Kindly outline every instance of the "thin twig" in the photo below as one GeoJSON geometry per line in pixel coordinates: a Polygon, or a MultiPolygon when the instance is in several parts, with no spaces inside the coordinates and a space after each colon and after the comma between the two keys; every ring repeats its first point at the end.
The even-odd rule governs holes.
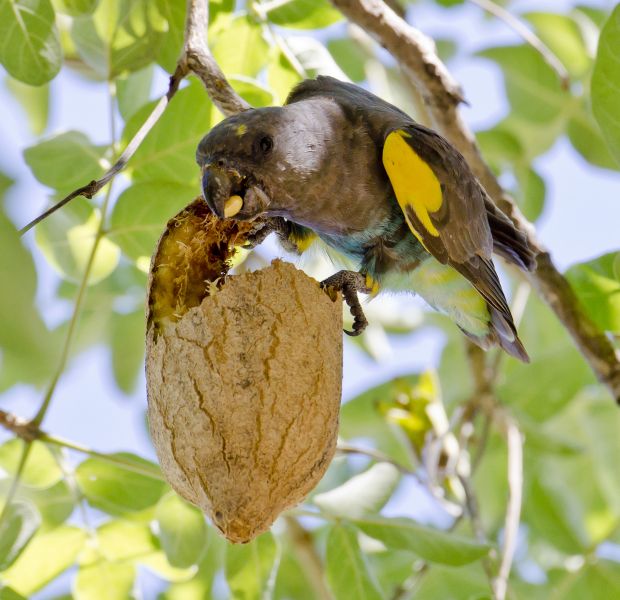
{"type": "Polygon", "coordinates": [[[620,355],[607,338],[585,313],[569,283],[556,268],[548,252],[536,238],[533,225],[525,219],[512,199],[502,188],[499,182],[482,158],[473,134],[463,121],[458,109],[462,96],[460,88],[436,54],[433,43],[418,30],[409,25],[380,0],[331,0],[332,4],[342,11],[347,18],[364,29],[392,54],[421,91],[436,129],[449,139],[464,156],[478,178],[499,208],[511,218],[518,228],[527,235],[529,246],[537,253],[537,268],[529,277],[540,295],[556,314],[573,338],[578,348],[601,383],[605,384],[615,400],[620,404],[620,355]]]}
{"type": "Polygon", "coordinates": [[[86,292],[90,275],[100,243],[104,235],[104,223],[111,196],[112,184],[107,189],[104,201],[101,207],[101,217],[95,235],[94,241],[89,253],[79,286],[70,320],[56,369],[47,389],[43,400],[32,422],[38,427],[43,420],[49,408],[50,403],[57,386],[58,382],[64,371],[69,359],[70,353],[86,292]]]}
{"type": "MultiPolygon", "coordinates": [[[[487,545],[488,541],[480,518],[477,499],[469,478],[462,475],[458,476],[465,493],[465,504],[467,512],[475,536],[478,542],[487,545]]],[[[494,550],[491,550],[491,555],[481,559],[481,563],[489,582],[489,587],[493,590],[494,581],[493,556],[494,550]]],[[[494,595],[494,600],[501,600],[498,598],[494,595]]]]}
{"type": "Polygon", "coordinates": [[[163,474],[158,468],[151,468],[145,465],[117,455],[104,453],[96,451],[75,442],[56,436],[41,432],[40,436],[38,437],[39,441],[79,452],[106,462],[128,471],[161,481],[165,481],[163,474]]]}
{"type": "Polygon", "coordinates": [[[369,457],[378,462],[383,462],[388,463],[394,466],[403,474],[411,476],[418,480],[422,485],[427,485],[427,482],[423,481],[418,473],[396,461],[387,455],[375,449],[355,446],[344,443],[338,443],[337,448],[337,452],[344,454],[357,454],[369,457]]]}
{"type": "Polygon", "coordinates": [[[113,178],[124,169],[130,159],[135,153],[147,135],[160,118],[172,98],[178,89],[180,82],[186,74],[180,66],[171,77],[167,93],[161,98],[151,113],[114,164],[100,179],[94,180],[72,192],[30,222],[19,231],[20,235],[24,234],[37,224],[67,204],[76,197],[81,196],[91,199],[113,178]]]}
{"type": "Polygon", "coordinates": [[[25,441],[21,453],[18,465],[12,480],[11,485],[5,498],[4,499],[4,505],[2,510],[0,513],[0,525],[4,522],[10,506],[18,490],[23,472],[26,466],[32,446],[31,441],[25,441]]]}
{"type": "Polygon", "coordinates": [[[275,44],[279,49],[300,78],[304,79],[308,77],[308,73],[291,49],[287,41],[274,28],[268,18],[268,12],[274,8],[273,3],[265,3],[260,0],[250,4],[250,9],[261,23],[275,44]]]}
{"type": "Polygon", "coordinates": [[[80,444],[45,432],[32,420],[27,420],[0,409],[0,425],[13,433],[29,445],[34,441],[38,441],[60,447],[76,451],[89,456],[109,463],[129,471],[159,480],[164,481],[164,477],[159,469],[149,467],[120,456],[98,452],[80,444]]]}
{"type": "Polygon", "coordinates": [[[522,504],[523,480],[523,442],[521,434],[515,422],[511,418],[506,416],[503,420],[508,450],[508,482],[509,494],[504,527],[504,539],[502,548],[500,565],[497,576],[492,584],[496,600],[505,600],[508,581],[516,549],[522,504]]]}
{"type": "Polygon", "coordinates": [[[564,90],[569,88],[570,80],[569,75],[564,65],[551,49],[532,31],[516,17],[503,7],[490,0],[468,0],[485,11],[493,15],[502,21],[516,33],[528,44],[538,52],[549,66],[554,70],[558,77],[564,90]]]}

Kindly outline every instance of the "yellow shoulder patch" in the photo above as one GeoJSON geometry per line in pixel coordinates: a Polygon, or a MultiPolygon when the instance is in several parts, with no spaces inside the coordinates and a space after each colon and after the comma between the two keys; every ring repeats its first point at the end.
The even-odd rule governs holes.
{"type": "Polygon", "coordinates": [[[313,233],[297,236],[292,233],[289,236],[289,240],[296,245],[300,253],[305,252],[314,242],[317,238],[317,235],[313,233]]]}
{"type": "Polygon", "coordinates": [[[403,130],[396,130],[388,135],[384,146],[382,158],[384,165],[400,206],[412,231],[421,242],[420,236],[407,217],[407,207],[411,208],[425,229],[433,236],[438,237],[439,233],[431,221],[429,212],[436,212],[441,207],[443,199],[440,183],[432,170],[426,162],[422,160],[404,138],[411,136],[403,130]]]}
{"type": "Polygon", "coordinates": [[[247,126],[244,124],[240,124],[236,129],[236,134],[238,137],[242,137],[246,132],[247,130],[247,126]]]}

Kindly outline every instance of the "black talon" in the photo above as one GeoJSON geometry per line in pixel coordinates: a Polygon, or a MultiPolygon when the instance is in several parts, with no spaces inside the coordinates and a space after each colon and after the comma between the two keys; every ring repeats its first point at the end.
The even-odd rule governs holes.
{"type": "Polygon", "coordinates": [[[323,289],[339,291],[343,294],[344,299],[347,304],[354,319],[352,331],[344,330],[344,333],[350,336],[358,336],[364,331],[368,324],[358,297],[357,292],[360,291],[366,293],[370,292],[366,283],[366,276],[361,273],[352,271],[342,270],[326,279],[321,284],[323,289]]]}
{"type": "Polygon", "coordinates": [[[272,233],[276,233],[278,237],[280,244],[287,251],[300,254],[300,250],[290,238],[291,228],[291,224],[281,217],[272,217],[261,220],[261,225],[256,231],[251,233],[243,247],[246,249],[252,249],[260,244],[272,233]]]}
{"type": "Polygon", "coordinates": [[[246,241],[243,245],[242,248],[250,250],[261,244],[269,235],[273,230],[270,220],[257,220],[255,223],[255,229],[247,236],[246,241]]]}

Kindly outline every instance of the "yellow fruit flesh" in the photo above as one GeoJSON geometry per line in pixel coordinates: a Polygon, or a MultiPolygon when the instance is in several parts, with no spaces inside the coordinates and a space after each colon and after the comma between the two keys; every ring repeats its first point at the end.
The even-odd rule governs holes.
{"type": "Polygon", "coordinates": [[[234,216],[240,211],[243,206],[243,199],[238,195],[233,195],[226,201],[224,211],[225,218],[229,218],[234,216]]]}
{"type": "Polygon", "coordinates": [[[235,253],[235,245],[242,245],[252,224],[220,220],[210,212],[203,200],[197,199],[168,222],[166,230],[159,242],[151,268],[152,276],[150,285],[148,322],[153,321],[157,327],[163,319],[168,318],[176,322],[191,308],[199,305],[208,294],[212,284],[222,280],[231,267],[230,260],[235,253]]]}

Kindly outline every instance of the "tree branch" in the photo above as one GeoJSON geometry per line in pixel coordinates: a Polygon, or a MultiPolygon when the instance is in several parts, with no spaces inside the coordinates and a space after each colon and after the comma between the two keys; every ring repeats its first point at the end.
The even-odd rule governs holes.
{"type": "Polygon", "coordinates": [[[394,56],[421,91],[434,125],[463,155],[486,190],[498,205],[527,236],[530,246],[537,254],[538,269],[530,275],[533,285],[570,333],[579,349],[600,382],[606,385],[616,401],[620,404],[620,355],[603,333],[595,325],[585,313],[568,282],[556,268],[548,252],[535,236],[533,225],[525,219],[512,199],[502,188],[498,181],[482,158],[474,136],[460,116],[458,106],[463,99],[460,88],[436,54],[433,42],[418,30],[409,25],[380,0],[331,0],[333,5],[337,8],[351,21],[362,27],[394,56]]]}
{"type": "Polygon", "coordinates": [[[228,116],[252,108],[249,104],[238,95],[227,80],[219,66],[213,57],[207,45],[206,34],[208,26],[208,0],[187,0],[184,50],[181,62],[201,79],[211,100],[224,115],[228,116]]]}

